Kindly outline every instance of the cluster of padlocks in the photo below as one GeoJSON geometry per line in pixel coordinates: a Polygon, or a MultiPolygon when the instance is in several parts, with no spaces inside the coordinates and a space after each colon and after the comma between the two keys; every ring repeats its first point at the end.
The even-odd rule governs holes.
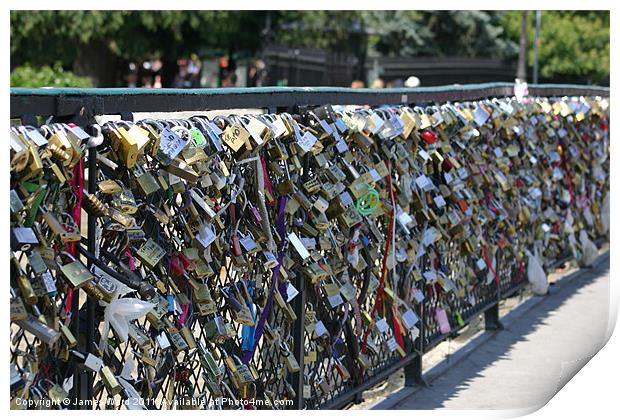
{"type": "Polygon", "coordinates": [[[92,401],[94,408],[162,409],[167,408],[235,409],[288,408],[286,401],[302,398],[302,408],[315,408],[434,340],[460,328],[469,314],[526,278],[526,251],[537,254],[544,266],[568,255],[581,258],[580,234],[593,240],[605,237],[609,226],[601,207],[609,192],[609,103],[604,97],[531,98],[522,103],[508,98],[411,108],[406,106],[377,108],[324,106],[297,115],[275,114],[161,120],[115,121],[87,128],[66,123],[11,127],[11,280],[11,401],[14,408],[24,408],[19,401],[37,401],[46,408],[75,407],[70,396],[92,401]],[[86,170],[96,158],[96,170],[86,170]]]}

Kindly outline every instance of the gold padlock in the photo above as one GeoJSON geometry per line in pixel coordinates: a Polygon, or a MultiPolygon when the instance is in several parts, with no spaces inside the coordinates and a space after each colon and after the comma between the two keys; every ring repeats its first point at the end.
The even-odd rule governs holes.
{"type": "Polygon", "coordinates": [[[122,388],[115,376],[111,370],[108,366],[103,366],[99,372],[100,377],[105,386],[105,387],[109,394],[113,396],[121,392],[122,388]]]}
{"type": "Polygon", "coordinates": [[[126,128],[121,126],[117,128],[120,144],[119,149],[119,153],[122,160],[126,167],[126,168],[130,169],[135,166],[137,161],[139,148],[139,144],[137,140],[128,132],[126,128]]]}

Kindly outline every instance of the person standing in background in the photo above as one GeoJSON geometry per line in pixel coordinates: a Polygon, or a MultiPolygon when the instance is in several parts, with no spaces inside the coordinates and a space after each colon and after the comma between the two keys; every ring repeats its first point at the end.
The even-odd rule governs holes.
{"type": "Polygon", "coordinates": [[[151,70],[153,73],[154,79],[153,84],[153,88],[162,88],[162,73],[163,63],[160,58],[161,57],[157,56],[151,60],[151,70]]]}
{"type": "Polygon", "coordinates": [[[386,86],[388,88],[400,88],[404,87],[404,81],[400,78],[398,78],[387,83],[386,86]]]}
{"type": "Polygon", "coordinates": [[[195,54],[191,54],[190,59],[188,63],[188,69],[187,67],[188,75],[189,87],[196,88],[200,87],[201,63],[199,57],[195,54]]]}
{"type": "Polygon", "coordinates": [[[225,76],[222,80],[221,87],[232,87],[236,86],[237,78],[235,71],[228,71],[225,76]]]}
{"type": "Polygon", "coordinates": [[[188,64],[187,59],[183,58],[177,60],[178,71],[172,83],[172,88],[185,88],[189,87],[187,82],[188,74],[188,64]]]}
{"type": "Polygon", "coordinates": [[[373,89],[382,89],[385,87],[385,83],[384,82],[381,78],[377,78],[372,82],[371,87],[373,89]]]}
{"type": "Polygon", "coordinates": [[[201,66],[197,56],[193,55],[191,61],[185,58],[181,58],[177,61],[178,71],[173,81],[172,86],[174,88],[193,88],[200,87],[200,72],[201,66]]]}
{"type": "Polygon", "coordinates": [[[127,87],[132,88],[136,88],[138,83],[138,71],[137,66],[135,63],[131,62],[128,66],[129,71],[128,73],[125,77],[127,87]]]}
{"type": "Polygon", "coordinates": [[[247,81],[248,79],[247,87],[258,87],[262,86],[266,75],[266,69],[265,71],[266,65],[262,60],[258,59],[251,65],[248,71],[248,76],[247,81]]]}
{"type": "Polygon", "coordinates": [[[414,88],[419,86],[420,84],[420,79],[414,76],[410,76],[405,82],[405,87],[410,88],[414,88]]]}

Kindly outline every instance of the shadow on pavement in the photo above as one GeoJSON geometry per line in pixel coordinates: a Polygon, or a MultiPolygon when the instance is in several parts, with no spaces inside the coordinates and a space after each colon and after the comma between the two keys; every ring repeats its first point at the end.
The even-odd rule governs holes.
{"type": "MultiPolygon", "coordinates": [[[[504,319],[512,318],[504,331],[489,333],[490,337],[467,355],[438,375],[427,389],[422,387],[390,407],[380,403],[376,409],[415,409],[419,410],[443,408],[498,409],[522,408],[535,405],[544,405],[603,346],[607,339],[607,317],[602,318],[600,323],[588,321],[588,311],[584,314],[581,305],[599,312],[609,310],[609,288],[607,283],[606,299],[602,299],[603,292],[595,293],[586,287],[609,273],[609,251],[599,257],[592,268],[581,270],[562,279],[550,287],[549,294],[543,297],[533,297],[539,301],[520,313],[518,307],[504,319]],[[526,361],[521,365],[512,366],[505,373],[493,372],[493,367],[503,360],[513,359],[509,352],[517,345],[532,340],[541,341],[525,345],[533,348],[532,354],[519,355],[517,359],[526,361]],[[480,377],[485,381],[485,395],[463,397],[460,393],[469,389],[480,377]],[[550,327],[549,320],[551,316],[562,311],[577,311],[572,317],[565,314],[550,327]],[[582,302],[579,307],[564,308],[572,297],[578,297],[582,302]],[[561,340],[546,341],[544,335],[557,335],[562,333],[561,340]],[[464,401],[446,407],[446,402],[456,400],[464,397],[464,401]],[[558,354],[564,355],[566,360],[558,361],[558,354]],[[540,382],[536,380],[537,368],[541,378],[540,382]],[[574,339],[574,349],[569,348],[574,339]],[[546,328],[544,334],[539,333],[546,328]],[[561,351],[554,350],[558,346],[561,351]]],[[[507,369],[505,364],[495,369],[507,369]]],[[[428,376],[434,376],[432,368],[428,376]]],[[[467,345],[459,351],[466,351],[467,345]]]]}

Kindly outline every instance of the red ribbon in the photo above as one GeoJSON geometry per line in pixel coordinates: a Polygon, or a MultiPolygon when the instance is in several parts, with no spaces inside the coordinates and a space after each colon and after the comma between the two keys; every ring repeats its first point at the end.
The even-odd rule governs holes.
{"type": "Polygon", "coordinates": [[[495,278],[497,284],[499,287],[500,282],[498,277],[492,265],[492,263],[488,254],[486,250],[486,247],[482,247],[482,252],[487,265],[491,271],[495,278]]]}
{"type": "MultiPolygon", "coordinates": [[[[382,269],[379,286],[377,292],[377,296],[371,312],[371,316],[373,318],[379,307],[383,307],[384,286],[387,269],[387,259],[392,238],[394,215],[395,210],[393,205],[391,210],[389,224],[387,237],[384,249],[382,264],[382,269]]],[[[392,203],[393,204],[394,199],[393,195],[389,160],[385,160],[388,171],[388,179],[387,183],[392,203]]],[[[363,338],[362,353],[366,352],[368,336],[370,332],[370,327],[367,327],[363,338]]],[[[360,368],[360,377],[362,377],[363,372],[363,368],[360,368]]],[[[400,338],[401,344],[402,342],[402,338],[400,338]]]]}
{"type": "Polygon", "coordinates": [[[128,264],[129,268],[131,271],[135,271],[136,267],[135,265],[135,261],[131,251],[129,247],[126,247],[124,253],[124,255],[128,257],[128,264]]]}
{"type": "MultiPolygon", "coordinates": [[[[75,223],[79,228],[81,224],[81,206],[83,194],[83,174],[82,159],[80,158],[74,169],[71,184],[72,191],[76,198],[76,203],[72,210],[71,214],[75,223]]],[[[65,307],[65,315],[69,314],[71,310],[73,295],[73,288],[68,288],[67,297],[65,307]]],[[[76,241],[74,242],[67,243],[65,248],[68,253],[75,257],[76,255],[76,241]]]]}
{"type": "MultiPolygon", "coordinates": [[[[82,163],[82,159],[80,159],[75,166],[73,176],[71,182],[71,187],[74,194],[76,198],[76,203],[72,210],[71,214],[75,223],[79,228],[81,221],[81,206],[83,194],[83,186],[82,163]]],[[[66,251],[75,257],[76,253],[76,242],[71,242],[66,245],[66,251]]]]}
{"type": "Polygon", "coordinates": [[[401,331],[399,322],[397,321],[396,312],[396,307],[392,305],[392,313],[394,329],[394,333],[396,341],[402,350],[403,348],[404,350],[404,344],[401,331]]]}
{"type": "Polygon", "coordinates": [[[573,204],[575,200],[574,197],[573,187],[572,182],[572,178],[571,174],[567,160],[564,148],[561,144],[557,144],[560,148],[561,152],[561,165],[567,177],[568,186],[570,197],[570,204],[573,204]]]}

